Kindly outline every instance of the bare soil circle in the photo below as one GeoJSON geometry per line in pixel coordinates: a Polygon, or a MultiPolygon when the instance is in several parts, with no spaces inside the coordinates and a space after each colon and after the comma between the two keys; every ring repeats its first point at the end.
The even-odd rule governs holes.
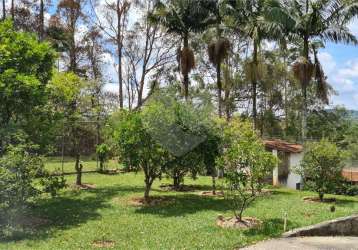
{"type": "Polygon", "coordinates": [[[181,185],[177,188],[170,184],[162,184],[161,186],[160,184],[160,188],[165,191],[169,191],[184,192],[190,192],[195,191],[198,187],[194,185],[181,185]]]}
{"type": "Polygon", "coordinates": [[[147,200],[144,199],[144,197],[134,197],[129,200],[129,204],[133,206],[152,206],[167,205],[175,201],[174,200],[174,199],[170,197],[161,196],[157,196],[155,197],[151,197],[147,200]]]}
{"type": "Polygon", "coordinates": [[[115,245],[115,241],[109,240],[96,240],[92,242],[92,246],[98,248],[113,248],[115,245]]]}
{"type": "Polygon", "coordinates": [[[216,225],[223,228],[242,229],[246,229],[257,228],[261,226],[262,225],[262,221],[256,218],[252,217],[243,217],[242,220],[240,220],[235,217],[225,218],[222,216],[218,216],[217,220],[216,221],[216,225]]]}
{"type": "Polygon", "coordinates": [[[203,196],[212,197],[220,197],[224,196],[224,195],[223,191],[216,191],[214,195],[213,191],[201,191],[203,192],[199,192],[199,195],[203,196]]]}

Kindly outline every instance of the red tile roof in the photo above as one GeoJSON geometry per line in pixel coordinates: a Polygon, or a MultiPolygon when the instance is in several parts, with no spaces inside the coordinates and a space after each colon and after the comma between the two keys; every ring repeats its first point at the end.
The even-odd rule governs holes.
{"type": "Polygon", "coordinates": [[[267,149],[271,149],[269,150],[275,149],[279,151],[281,151],[289,153],[299,153],[303,151],[303,146],[300,144],[296,144],[287,142],[282,140],[276,139],[273,139],[269,140],[264,140],[264,143],[267,149]]]}

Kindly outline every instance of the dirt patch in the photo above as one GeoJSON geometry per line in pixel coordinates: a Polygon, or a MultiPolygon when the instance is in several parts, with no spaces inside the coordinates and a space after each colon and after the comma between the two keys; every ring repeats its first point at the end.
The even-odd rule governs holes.
{"type": "Polygon", "coordinates": [[[186,192],[191,192],[196,190],[197,188],[198,190],[198,186],[192,185],[181,185],[177,188],[170,184],[162,184],[164,185],[160,185],[160,188],[165,191],[169,191],[186,192]]]}
{"type": "Polygon", "coordinates": [[[302,199],[306,202],[311,203],[318,203],[316,202],[321,203],[319,202],[328,203],[332,203],[336,202],[336,198],[324,198],[322,202],[319,198],[320,197],[305,197],[302,199]]]}
{"type": "Polygon", "coordinates": [[[199,192],[199,195],[203,196],[216,197],[216,196],[220,197],[224,196],[224,195],[223,191],[216,191],[214,195],[212,191],[202,191],[204,192],[199,192]]]}
{"type": "Polygon", "coordinates": [[[167,205],[174,202],[174,199],[170,197],[160,196],[156,197],[150,197],[149,200],[146,200],[142,197],[134,197],[129,200],[129,204],[133,206],[152,206],[167,205]]]}
{"type": "Polygon", "coordinates": [[[70,184],[71,189],[76,190],[82,190],[95,189],[96,187],[96,185],[94,184],[84,184],[80,185],[72,184],[71,186],[70,184]]]}
{"type": "Polygon", "coordinates": [[[251,217],[243,217],[241,221],[239,220],[235,217],[227,218],[222,217],[224,216],[218,216],[217,220],[216,221],[216,225],[223,228],[245,229],[256,228],[260,227],[262,225],[262,221],[258,219],[251,217]]]}
{"type": "Polygon", "coordinates": [[[115,245],[115,241],[109,240],[96,240],[92,242],[92,246],[98,248],[113,248],[115,245]]]}

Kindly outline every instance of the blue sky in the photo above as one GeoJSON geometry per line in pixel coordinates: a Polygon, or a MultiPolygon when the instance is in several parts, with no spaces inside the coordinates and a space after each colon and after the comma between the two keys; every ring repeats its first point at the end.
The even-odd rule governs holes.
{"type": "MultiPolygon", "coordinates": [[[[332,97],[331,101],[331,105],[343,105],[350,109],[358,110],[358,46],[352,46],[340,44],[327,43],[326,48],[320,51],[319,56],[324,69],[328,77],[328,81],[338,93],[338,95],[332,97]]],[[[358,37],[358,20],[356,19],[350,26],[353,33],[358,37]]]]}

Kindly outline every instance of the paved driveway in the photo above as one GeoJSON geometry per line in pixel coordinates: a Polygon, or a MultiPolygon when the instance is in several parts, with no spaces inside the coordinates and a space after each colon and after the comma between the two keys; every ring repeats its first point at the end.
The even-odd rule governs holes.
{"type": "Polygon", "coordinates": [[[310,250],[358,250],[358,237],[296,237],[298,238],[292,237],[294,238],[283,238],[270,240],[261,242],[255,245],[250,246],[242,249],[247,250],[287,250],[291,249],[310,250]]]}

